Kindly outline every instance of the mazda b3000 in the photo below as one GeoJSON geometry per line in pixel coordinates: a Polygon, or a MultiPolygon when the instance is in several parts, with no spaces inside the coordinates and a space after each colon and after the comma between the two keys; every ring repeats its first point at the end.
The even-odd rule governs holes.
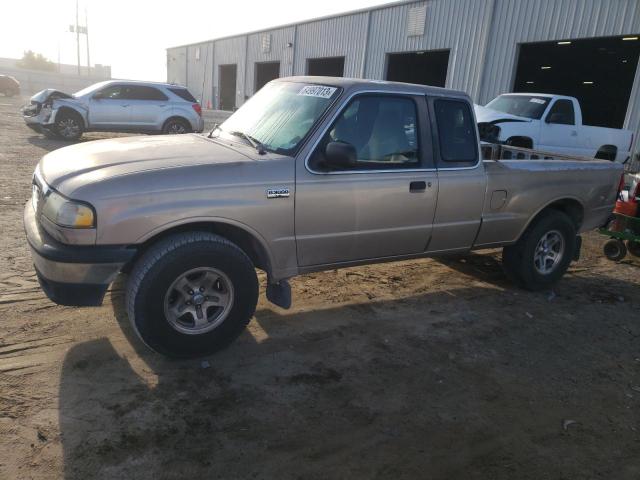
{"type": "Polygon", "coordinates": [[[465,93],[417,85],[325,77],[296,77],[272,81],[221,125],[206,135],[135,137],[93,141],[47,153],[36,168],[33,180],[33,198],[24,208],[25,229],[42,289],[55,302],[67,305],[100,305],[108,286],[121,271],[127,273],[126,304],[134,330],[149,347],[169,356],[189,356],[210,353],[228,344],[244,329],[254,312],[258,295],[257,268],[267,273],[267,298],[286,309],[291,301],[287,279],[303,273],[370,263],[502,247],[505,272],[518,285],[527,289],[546,289],[560,279],[580,249],[579,233],[604,224],[614,206],[622,166],[608,161],[573,159],[482,160],[472,102],[465,93]]]}

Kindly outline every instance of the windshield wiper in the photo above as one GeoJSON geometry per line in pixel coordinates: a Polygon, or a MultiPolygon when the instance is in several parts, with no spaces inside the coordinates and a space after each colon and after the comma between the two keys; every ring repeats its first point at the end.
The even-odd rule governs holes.
{"type": "Polygon", "coordinates": [[[228,132],[232,135],[240,137],[244,139],[254,148],[255,148],[260,155],[265,155],[266,151],[263,145],[258,140],[251,136],[243,132],[239,131],[228,132]]]}
{"type": "Polygon", "coordinates": [[[219,128],[219,124],[218,123],[214,123],[213,127],[210,131],[207,136],[207,138],[213,138],[213,132],[219,128]]]}

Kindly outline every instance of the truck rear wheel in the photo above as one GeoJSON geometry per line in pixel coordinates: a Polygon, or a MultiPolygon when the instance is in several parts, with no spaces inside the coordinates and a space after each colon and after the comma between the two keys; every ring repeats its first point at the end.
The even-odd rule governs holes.
{"type": "Polygon", "coordinates": [[[527,229],[515,245],[503,248],[503,265],[507,276],[519,286],[528,290],[536,291],[551,287],[563,276],[574,256],[576,245],[576,232],[574,224],[568,216],[561,212],[552,210],[535,220],[527,229]]]}
{"type": "Polygon", "coordinates": [[[127,288],[127,311],[134,330],[146,345],[157,352],[167,356],[179,358],[193,357],[211,354],[227,346],[244,330],[254,313],[258,296],[258,281],[253,264],[244,252],[234,244],[219,236],[208,232],[190,232],[169,236],[150,248],[135,264],[129,278],[127,288]]]}

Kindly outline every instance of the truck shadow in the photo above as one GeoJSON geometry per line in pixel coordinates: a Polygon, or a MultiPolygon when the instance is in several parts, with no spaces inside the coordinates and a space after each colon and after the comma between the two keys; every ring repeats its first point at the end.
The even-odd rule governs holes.
{"type": "Polygon", "coordinates": [[[32,145],[36,147],[40,148],[48,152],[50,152],[66,146],[72,145],[79,142],[72,142],[56,139],[48,138],[42,134],[42,136],[36,135],[32,135],[27,137],[27,141],[32,145]]]}
{"type": "MultiPolygon", "coordinates": [[[[524,316],[546,297],[525,292],[513,301],[513,292],[481,287],[462,288],[454,292],[433,292],[409,298],[288,314],[278,309],[258,309],[250,329],[225,351],[203,360],[169,361],[145,349],[130,327],[117,285],[112,299],[113,313],[139,358],[130,359],[118,352],[106,337],[76,345],[66,355],[62,369],[59,402],[65,478],[433,478],[512,478],[527,470],[533,479],[561,473],[568,476],[590,472],[596,465],[611,478],[623,478],[622,466],[615,457],[633,459],[633,432],[619,427],[598,430],[599,405],[609,402],[609,422],[626,424],[629,420],[618,396],[592,402],[593,396],[612,392],[611,382],[627,382],[627,371],[619,368],[620,359],[637,354],[637,347],[615,321],[626,315],[632,319],[633,305],[602,297],[597,305],[604,315],[580,318],[572,304],[561,299],[554,307],[560,316],[570,311],[578,317],[558,322],[558,315],[524,316]],[[579,412],[584,422],[596,421],[597,436],[579,428],[576,439],[560,427],[563,418],[579,412]],[[141,376],[132,365],[141,360],[146,365],[141,376]],[[605,315],[615,303],[617,315],[605,315]]],[[[576,277],[567,279],[562,290],[586,293],[603,290],[596,284],[576,277]]],[[[609,290],[640,298],[639,287],[611,280],[609,290]]]]}

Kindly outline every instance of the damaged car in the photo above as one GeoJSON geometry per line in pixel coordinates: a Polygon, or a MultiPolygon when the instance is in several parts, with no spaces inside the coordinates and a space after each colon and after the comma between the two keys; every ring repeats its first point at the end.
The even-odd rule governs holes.
{"type": "Polygon", "coordinates": [[[526,93],[511,93],[500,95],[483,107],[475,104],[475,111],[481,140],[485,142],[529,149],[533,149],[560,154],[602,159],[623,163],[628,161],[633,143],[633,131],[589,125],[585,122],[579,101],[574,97],[550,94],[526,93]]]}
{"type": "Polygon", "coordinates": [[[84,132],[94,131],[178,134],[202,131],[204,127],[201,106],[186,87],[167,83],[120,81],[104,81],[90,86],[71,95],[54,89],[45,89],[32,96],[29,104],[23,107],[22,112],[26,125],[35,131],[51,137],[66,140],[78,140],[84,132]]]}

